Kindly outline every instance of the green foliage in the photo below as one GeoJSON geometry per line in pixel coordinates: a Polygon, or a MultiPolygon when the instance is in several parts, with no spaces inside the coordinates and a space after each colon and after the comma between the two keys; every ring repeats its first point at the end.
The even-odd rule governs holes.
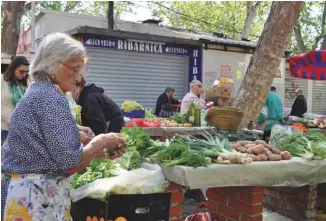
{"type": "Polygon", "coordinates": [[[300,54],[311,50],[315,50],[320,48],[321,41],[325,37],[326,33],[326,26],[325,21],[326,9],[325,2],[311,1],[307,1],[304,6],[301,12],[298,24],[296,28],[299,28],[301,36],[299,35],[295,35],[295,31],[291,38],[291,44],[288,45],[288,50],[293,51],[292,55],[300,54]],[[303,41],[303,44],[299,43],[303,41]]]}
{"type": "MultiPolygon", "coordinates": [[[[246,2],[237,1],[213,2],[214,1],[206,2],[197,1],[195,2],[186,2],[173,1],[169,2],[165,2],[164,6],[163,2],[155,3],[150,4],[153,10],[153,16],[160,18],[166,18],[169,22],[171,26],[183,28],[189,30],[197,31],[216,32],[228,35],[229,37],[240,38],[243,27],[246,17],[247,10],[246,9],[246,2]],[[171,8],[172,10],[166,9],[171,8]]],[[[257,40],[260,36],[272,2],[262,2],[257,9],[257,15],[255,18],[250,31],[250,38],[257,40]]]]}

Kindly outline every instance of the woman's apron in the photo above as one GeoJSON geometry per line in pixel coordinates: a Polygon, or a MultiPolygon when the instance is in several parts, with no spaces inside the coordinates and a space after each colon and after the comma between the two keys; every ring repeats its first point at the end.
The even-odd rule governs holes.
{"type": "Polygon", "coordinates": [[[46,175],[32,174],[20,175],[22,174],[6,174],[2,177],[1,184],[1,220],[6,221],[71,221],[70,210],[71,205],[69,191],[70,185],[68,179],[63,177],[50,177],[46,175]]]}

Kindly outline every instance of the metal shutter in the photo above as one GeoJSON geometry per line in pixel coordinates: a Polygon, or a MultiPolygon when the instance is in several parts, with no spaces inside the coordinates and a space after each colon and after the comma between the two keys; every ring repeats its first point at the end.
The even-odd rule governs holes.
{"type": "Polygon", "coordinates": [[[326,81],[315,81],[313,82],[312,95],[312,113],[319,114],[326,114],[326,81]]]}
{"type": "Polygon", "coordinates": [[[294,92],[297,87],[303,91],[303,93],[308,103],[308,80],[304,79],[294,78],[290,76],[290,72],[288,62],[287,63],[286,67],[285,80],[285,88],[284,103],[284,107],[287,108],[291,108],[293,104],[296,97],[295,96],[294,92]]]}
{"type": "Polygon", "coordinates": [[[120,106],[123,101],[128,100],[134,100],[141,104],[146,108],[154,110],[158,96],[163,93],[167,86],[173,87],[176,91],[174,95],[175,99],[182,99],[187,92],[188,88],[188,80],[189,58],[185,56],[177,56],[150,54],[135,52],[121,51],[109,49],[90,48],[87,48],[90,64],[87,77],[87,83],[94,83],[98,86],[104,89],[106,94],[120,106]]]}

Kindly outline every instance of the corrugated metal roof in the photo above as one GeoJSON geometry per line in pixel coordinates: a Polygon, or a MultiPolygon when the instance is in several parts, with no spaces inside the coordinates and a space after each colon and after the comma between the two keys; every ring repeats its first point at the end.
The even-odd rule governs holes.
{"type": "Polygon", "coordinates": [[[199,40],[206,40],[213,43],[222,44],[232,45],[236,46],[253,47],[253,48],[257,47],[257,42],[251,41],[247,41],[229,38],[221,38],[214,36],[214,34],[213,33],[201,32],[189,32],[188,30],[184,30],[182,29],[169,27],[163,26],[158,26],[167,30],[172,30],[175,32],[179,32],[183,34],[186,34],[193,37],[194,39],[199,40]]]}

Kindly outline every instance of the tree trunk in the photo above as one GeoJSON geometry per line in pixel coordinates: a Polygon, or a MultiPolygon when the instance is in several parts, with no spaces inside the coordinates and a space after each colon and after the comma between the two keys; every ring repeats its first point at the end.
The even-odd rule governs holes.
{"type": "Polygon", "coordinates": [[[273,2],[269,16],[265,24],[263,32],[248,67],[243,81],[236,98],[234,106],[240,109],[244,112],[244,115],[242,123],[247,123],[249,120],[256,121],[261,111],[266,98],[271,86],[282,57],[285,51],[287,41],[298,19],[299,14],[304,2],[294,1],[292,2],[273,2]]]}
{"type": "Polygon", "coordinates": [[[294,35],[300,51],[300,53],[304,53],[307,52],[307,48],[304,43],[302,35],[300,22],[298,22],[298,23],[294,29],[294,35]]]}
{"type": "Polygon", "coordinates": [[[324,2],[324,9],[322,19],[323,19],[322,22],[322,29],[324,36],[323,35],[323,40],[321,45],[321,49],[322,49],[326,50],[326,32],[325,28],[326,18],[326,2],[324,2]]]}
{"type": "Polygon", "coordinates": [[[326,34],[323,39],[323,41],[321,47],[322,50],[326,50],[326,34]]]}
{"type": "Polygon", "coordinates": [[[249,38],[249,34],[251,26],[255,17],[256,17],[256,12],[258,7],[260,3],[261,2],[256,2],[256,3],[252,1],[248,1],[247,3],[246,1],[246,10],[247,10],[245,22],[242,30],[241,37],[243,39],[247,39],[249,38]]]}
{"type": "Polygon", "coordinates": [[[3,29],[1,35],[2,40],[1,41],[1,50],[10,54],[15,55],[17,50],[20,28],[20,22],[22,17],[24,13],[25,1],[8,1],[6,2],[2,2],[4,11],[3,16],[3,29]]]}

